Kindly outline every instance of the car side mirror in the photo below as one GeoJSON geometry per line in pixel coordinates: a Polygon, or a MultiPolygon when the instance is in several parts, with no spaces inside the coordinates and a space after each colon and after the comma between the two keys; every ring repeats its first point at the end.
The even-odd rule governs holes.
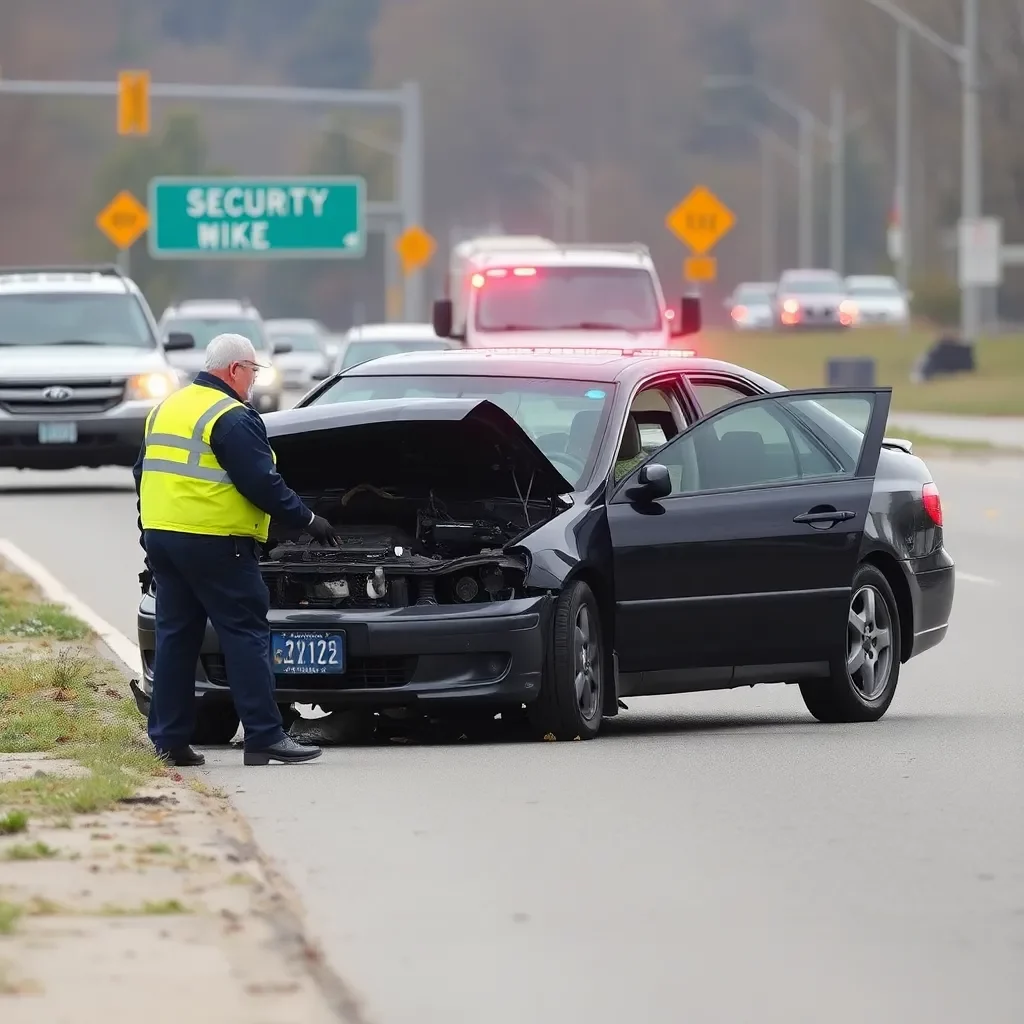
{"type": "Polygon", "coordinates": [[[440,299],[433,302],[432,319],[434,331],[437,336],[443,338],[450,338],[452,334],[454,315],[453,302],[449,299],[440,299]]]}
{"type": "Polygon", "coordinates": [[[684,296],[681,301],[680,316],[673,319],[671,333],[672,337],[681,337],[693,335],[699,333],[702,325],[700,298],[695,296],[684,296]]]}
{"type": "Polygon", "coordinates": [[[290,353],[293,351],[293,347],[290,343],[284,342],[274,342],[271,347],[271,355],[281,355],[290,353]]]}
{"type": "Polygon", "coordinates": [[[163,347],[165,351],[177,351],[190,350],[195,347],[195,342],[194,337],[191,333],[181,332],[171,332],[166,336],[163,347]]]}
{"type": "Polygon", "coordinates": [[[672,491],[672,486],[668,468],[660,463],[648,463],[641,468],[637,477],[637,483],[626,490],[626,497],[632,502],[639,504],[645,504],[657,501],[670,495],[672,491]]]}

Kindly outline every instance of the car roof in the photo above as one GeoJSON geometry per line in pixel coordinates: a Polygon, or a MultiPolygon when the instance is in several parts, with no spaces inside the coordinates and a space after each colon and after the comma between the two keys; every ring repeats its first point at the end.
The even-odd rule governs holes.
{"type": "Polygon", "coordinates": [[[632,384],[650,375],[667,371],[716,371],[742,376],[759,384],[767,390],[778,390],[781,385],[750,370],[718,360],[682,355],[682,350],[676,350],[676,354],[627,356],[613,350],[607,352],[552,354],[537,351],[519,352],[506,349],[460,349],[447,351],[429,350],[383,356],[345,371],[345,377],[412,375],[526,377],[632,384]]]}
{"type": "Polygon", "coordinates": [[[113,268],[69,267],[55,268],[0,268],[0,294],[80,293],[97,294],[127,294],[139,295],[140,291],[136,283],[113,268]]]}
{"type": "Polygon", "coordinates": [[[403,341],[440,340],[431,323],[388,322],[357,325],[350,328],[344,336],[347,342],[372,341],[403,341]]]}
{"type": "Polygon", "coordinates": [[[737,284],[734,291],[747,290],[772,291],[777,287],[776,282],[764,281],[745,281],[737,284]]]}
{"type": "Polygon", "coordinates": [[[783,271],[782,278],[797,277],[810,280],[833,280],[837,279],[842,280],[842,277],[835,271],[830,269],[812,268],[796,268],[783,271]]]}
{"type": "Polygon", "coordinates": [[[244,319],[261,320],[260,314],[254,307],[237,301],[205,300],[192,300],[169,306],[164,312],[163,317],[191,317],[208,318],[229,317],[233,319],[244,319]]]}
{"type": "Polygon", "coordinates": [[[898,283],[895,277],[888,275],[850,275],[846,277],[846,283],[869,284],[883,284],[890,285],[898,283]]]}

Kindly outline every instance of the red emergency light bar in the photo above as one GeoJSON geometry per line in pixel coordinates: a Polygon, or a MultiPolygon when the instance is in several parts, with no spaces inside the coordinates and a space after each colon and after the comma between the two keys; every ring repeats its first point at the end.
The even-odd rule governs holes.
{"type": "Polygon", "coordinates": [[[546,355],[617,355],[627,357],[656,357],[685,358],[696,357],[696,352],[691,349],[665,348],[625,348],[611,347],[589,348],[569,346],[497,346],[486,350],[491,352],[503,354],[546,355]]]}

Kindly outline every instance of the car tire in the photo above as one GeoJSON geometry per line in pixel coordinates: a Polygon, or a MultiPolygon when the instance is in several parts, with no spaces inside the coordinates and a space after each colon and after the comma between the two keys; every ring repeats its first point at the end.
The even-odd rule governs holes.
{"type": "Polygon", "coordinates": [[[585,740],[595,737],[601,725],[606,669],[601,623],[597,602],[590,588],[580,580],[569,584],[559,596],[554,610],[551,643],[539,696],[527,706],[531,733],[538,739],[585,740]]]}
{"type": "Polygon", "coordinates": [[[847,622],[842,651],[832,660],[830,680],[801,683],[800,690],[806,707],[818,721],[826,723],[876,722],[885,714],[894,697],[901,667],[902,637],[898,607],[892,590],[884,575],[874,565],[862,564],[854,574],[847,622]]]}
{"type": "Polygon", "coordinates": [[[238,729],[239,719],[231,700],[215,701],[203,698],[197,702],[195,725],[191,742],[196,745],[205,746],[221,746],[230,744],[238,729]]]}

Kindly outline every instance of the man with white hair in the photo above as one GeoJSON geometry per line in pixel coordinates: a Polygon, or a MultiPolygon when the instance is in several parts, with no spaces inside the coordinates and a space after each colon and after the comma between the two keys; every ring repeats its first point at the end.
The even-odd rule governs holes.
{"type": "Polygon", "coordinates": [[[274,697],[275,682],[270,655],[269,592],[259,570],[259,543],[266,543],[271,517],[292,528],[303,529],[322,544],[337,544],[338,538],[330,524],[310,510],[280,476],[261,416],[249,404],[256,374],[261,367],[250,339],[236,334],[220,334],[208,344],[204,372],[160,403],[147,418],[145,439],[134,470],[139,503],[139,528],[156,589],[156,651],[147,731],[159,755],[177,766],[199,766],[206,760],[190,746],[195,724],[195,673],[208,618],[217,634],[224,655],[228,684],[244,730],[245,765],[305,762],[321,755],[320,747],[299,744],[285,734],[281,713],[274,697]]]}

